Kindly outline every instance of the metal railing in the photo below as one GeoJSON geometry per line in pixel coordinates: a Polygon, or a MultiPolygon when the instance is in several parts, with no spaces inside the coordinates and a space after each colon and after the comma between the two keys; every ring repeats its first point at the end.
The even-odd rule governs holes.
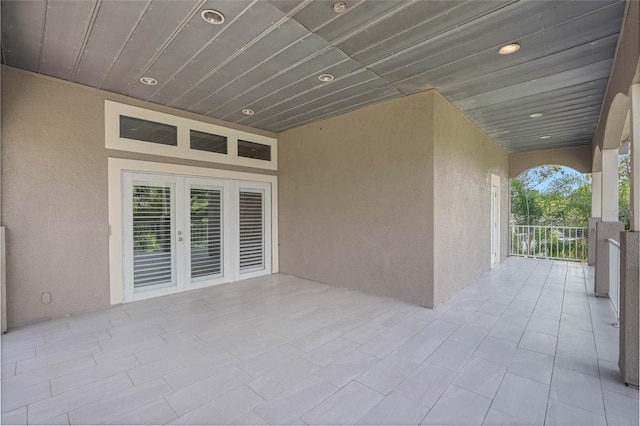
{"type": "Polygon", "coordinates": [[[620,288],[620,245],[618,241],[611,239],[607,239],[609,259],[609,297],[614,309],[616,313],[616,327],[619,323],[620,288]]]}
{"type": "Polygon", "coordinates": [[[541,258],[558,260],[577,261],[581,262],[587,260],[588,252],[588,227],[543,226],[515,225],[511,225],[510,246],[510,255],[515,256],[541,258]]]}

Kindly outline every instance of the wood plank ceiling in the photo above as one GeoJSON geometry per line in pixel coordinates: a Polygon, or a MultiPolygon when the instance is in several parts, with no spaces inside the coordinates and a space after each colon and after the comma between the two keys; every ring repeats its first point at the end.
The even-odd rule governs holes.
{"type": "Polygon", "coordinates": [[[2,60],[7,65],[261,129],[278,132],[358,108],[368,104],[436,88],[509,152],[516,152],[587,144],[591,143],[612,64],[625,7],[623,0],[404,0],[347,0],[345,13],[334,13],[331,0],[181,0],[95,0],[73,1],[43,0],[2,0],[2,60]],[[202,10],[215,9],[224,14],[226,22],[215,26],[202,20],[202,10]],[[522,48],[514,54],[504,56],[497,53],[502,45],[516,41],[522,48]],[[139,82],[146,75],[159,82],[152,87],[139,82]],[[322,83],[317,76],[330,72],[336,79],[322,83]],[[241,113],[244,108],[255,110],[254,116],[241,113]]]}

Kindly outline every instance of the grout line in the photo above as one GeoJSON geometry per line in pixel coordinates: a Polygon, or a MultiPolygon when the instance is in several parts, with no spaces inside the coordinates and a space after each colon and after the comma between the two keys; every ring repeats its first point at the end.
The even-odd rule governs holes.
{"type": "MultiPolygon", "coordinates": [[[[483,423],[484,423],[489,412],[492,408],[496,397],[502,385],[507,374],[512,374],[514,373],[509,373],[508,369],[509,365],[507,365],[505,373],[502,377],[496,391],[495,395],[491,398],[491,402],[483,419],[483,423]]],[[[525,286],[526,281],[530,278],[533,273],[540,263],[541,262],[536,258],[536,265],[530,270],[528,275],[523,281],[523,285],[520,285],[518,292],[514,296],[509,304],[509,307],[513,302],[517,295],[525,286]]],[[[516,347],[516,351],[518,350],[519,344],[523,337],[529,322],[534,310],[535,310],[535,305],[534,308],[529,316],[529,318],[524,326],[524,330],[518,342],[516,347]]],[[[548,276],[549,272],[545,276],[545,283],[548,276]]],[[[518,271],[516,270],[511,274],[513,275],[518,271]]],[[[536,301],[536,305],[537,305],[540,295],[536,301]]],[[[508,414],[511,417],[515,417],[514,415],[508,414]]],[[[501,319],[504,313],[500,315],[501,319]]],[[[540,294],[543,292],[541,290],[540,294]]],[[[494,328],[492,328],[489,332],[494,328]]],[[[517,375],[520,377],[522,376],[517,375]]],[[[499,411],[501,410],[496,410],[499,411]]],[[[503,413],[506,414],[508,413],[503,413]]]]}
{"type": "Polygon", "coordinates": [[[564,282],[563,296],[561,309],[560,314],[560,318],[558,328],[558,335],[556,338],[556,347],[555,347],[553,364],[547,396],[547,401],[545,407],[544,423],[546,424],[549,404],[551,391],[555,369],[557,361],[557,354],[558,344],[560,333],[560,324],[562,320],[562,314],[564,310],[565,299],[567,288],[567,282],[568,264],[566,268],[564,282]]]}

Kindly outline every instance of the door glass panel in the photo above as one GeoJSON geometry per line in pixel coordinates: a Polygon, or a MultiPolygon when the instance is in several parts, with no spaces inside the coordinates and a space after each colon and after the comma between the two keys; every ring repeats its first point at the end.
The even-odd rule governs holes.
{"type": "Polygon", "coordinates": [[[261,270],[265,268],[264,257],[264,193],[261,191],[254,191],[242,189],[239,192],[239,248],[240,256],[239,260],[240,272],[245,272],[261,270]]]}
{"type": "Polygon", "coordinates": [[[222,189],[216,189],[192,186],[190,194],[190,207],[191,257],[191,279],[222,275],[223,271],[222,264],[222,228],[222,189]]]}
{"type": "Polygon", "coordinates": [[[174,216],[174,185],[169,183],[159,184],[140,182],[133,182],[133,234],[134,292],[150,287],[175,285],[175,274],[174,267],[175,263],[174,216]]]}

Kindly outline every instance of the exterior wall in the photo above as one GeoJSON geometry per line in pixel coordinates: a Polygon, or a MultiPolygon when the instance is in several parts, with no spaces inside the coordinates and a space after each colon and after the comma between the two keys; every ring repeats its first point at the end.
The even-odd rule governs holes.
{"type": "Polygon", "coordinates": [[[282,272],[322,282],[389,296],[426,306],[433,306],[433,199],[432,110],[434,91],[385,102],[279,134],[279,168],[280,268],[282,272]]]}
{"type": "MultiPolygon", "coordinates": [[[[592,149],[598,146],[603,149],[605,134],[605,128],[609,120],[609,115],[613,115],[618,111],[611,110],[614,105],[614,98],[620,93],[624,95],[628,95],[631,84],[640,82],[640,69],[638,69],[640,62],[640,2],[633,0],[627,1],[627,10],[622,27],[611,74],[610,75],[601,113],[596,131],[593,138],[592,149]]],[[[626,110],[622,112],[626,115],[626,110]]],[[[623,115],[622,120],[626,118],[623,115]]]]}
{"type": "Polygon", "coordinates": [[[446,300],[455,292],[467,285],[483,272],[490,269],[491,253],[490,229],[491,215],[491,173],[500,177],[500,210],[501,240],[500,255],[503,260],[508,255],[508,214],[509,210],[508,153],[497,145],[455,107],[437,93],[434,99],[434,140],[435,188],[434,215],[435,230],[434,251],[434,268],[435,306],[446,300]]]}
{"type": "Polygon", "coordinates": [[[531,168],[549,164],[566,166],[574,169],[581,173],[590,173],[592,170],[592,150],[590,145],[584,145],[575,147],[552,149],[509,154],[509,178],[515,178],[525,171],[531,168]]]}
{"type": "Polygon", "coordinates": [[[7,293],[9,326],[44,318],[106,306],[109,302],[109,286],[107,162],[109,156],[270,174],[274,172],[185,160],[105,150],[104,103],[106,99],[273,137],[272,133],[262,132],[115,94],[3,66],[2,76],[2,220],[7,229],[7,293]],[[45,292],[51,292],[51,304],[42,304],[40,295],[45,292]]]}

